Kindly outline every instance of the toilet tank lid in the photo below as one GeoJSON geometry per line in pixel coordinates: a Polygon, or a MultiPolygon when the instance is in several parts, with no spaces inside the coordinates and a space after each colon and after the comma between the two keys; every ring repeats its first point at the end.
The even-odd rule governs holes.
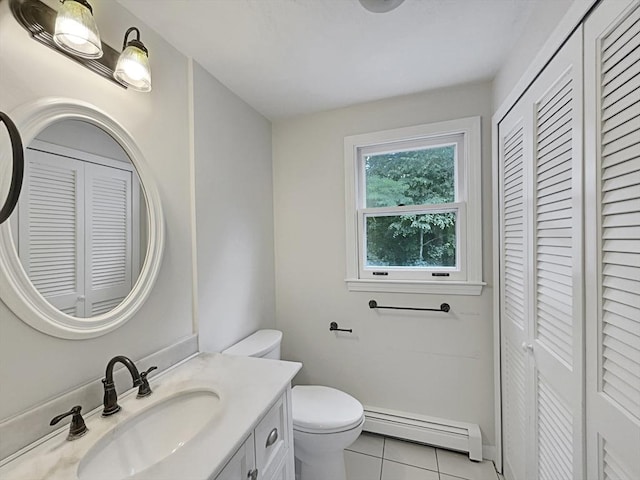
{"type": "Polygon", "coordinates": [[[265,330],[259,330],[222,352],[221,353],[239,356],[261,357],[278,346],[281,342],[282,338],[282,332],[278,330],[263,329],[265,330]]]}

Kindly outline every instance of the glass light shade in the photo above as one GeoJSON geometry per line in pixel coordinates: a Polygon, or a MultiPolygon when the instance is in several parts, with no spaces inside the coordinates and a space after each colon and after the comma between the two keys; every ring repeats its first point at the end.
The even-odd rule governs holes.
{"type": "Polygon", "coordinates": [[[149,61],[147,53],[138,47],[130,44],[124,49],[119,58],[114,72],[114,76],[118,81],[135,90],[148,93],[151,89],[151,77],[149,61]]]}
{"type": "Polygon", "coordinates": [[[398,7],[405,0],[359,0],[363,7],[369,11],[375,13],[385,13],[390,11],[398,7]]]}
{"type": "Polygon", "coordinates": [[[66,0],[61,6],[57,14],[53,38],[55,43],[62,49],[75,55],[83,58],[96,59],[102,57],[103,53],[99,34],[95,20],[91,11],[86,5],[75,0],[66,0]]]}

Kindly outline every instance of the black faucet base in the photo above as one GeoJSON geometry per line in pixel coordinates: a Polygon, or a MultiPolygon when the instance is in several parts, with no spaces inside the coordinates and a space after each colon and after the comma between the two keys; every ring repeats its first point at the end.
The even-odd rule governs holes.
{"type": "Polygon", "coordinates": [[[108,410],[107,409],[103,409],[102,416],[105,417],[112,415],[120,411],[121,409],[122,408],[118,405],[115,405],[115,407],[113,407],[108,410]]]}

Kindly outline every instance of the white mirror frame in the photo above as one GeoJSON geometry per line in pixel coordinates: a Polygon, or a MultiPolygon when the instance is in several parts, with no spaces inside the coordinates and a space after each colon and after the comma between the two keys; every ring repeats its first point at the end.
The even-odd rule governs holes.
{"type": "MultiPolygon", "coordinates": [[[[54,123],[64,120],[81,120],[92,124],[102,129],[116,140],[128,155],[136,169],[145,195],[148,211],[148,248],[140,274],[132,290],[122,303],[109,312],[90,318],[76,318],[59,311],[44,299],[29,279],[20,261],[14,243],[9,220],[0,226],[0,297],[16,316],[37,330],[55,337],[67,339],[84,339],[97,337],[112,331],[131,319],[147,299],[156,281],[161,264],[164,246],[164,220],[159,193],[150,170],[140,149],[129,132],[113,118],[91,104],[76,100],[56,97],[43,99],[22,106],[9,113],[21,134],[25,148],[44,129],[54,123]]],[[[8,145],[1,145],[0,150],[0,172],[7,171],[6,163],[11,157],[8,145]]]]}

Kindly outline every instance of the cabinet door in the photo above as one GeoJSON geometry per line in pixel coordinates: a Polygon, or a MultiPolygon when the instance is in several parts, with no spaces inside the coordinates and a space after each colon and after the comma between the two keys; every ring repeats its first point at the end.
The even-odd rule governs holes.
{"type": "Polygon", "coordinates": [[[245,480],[249,478],[250,473],[255,467],[255,455],[253,433],[244,443],[225,466],[221,473],[216,476],[214,480],[245,480]]]}
{"type": "Polygon", "coordinates": [[[587,423],[588,479],[636,480],[640,477],[640,1],[607,1],[598,7],[585,23],[585,90],[586,232],[587,387],[587,423]]]}

